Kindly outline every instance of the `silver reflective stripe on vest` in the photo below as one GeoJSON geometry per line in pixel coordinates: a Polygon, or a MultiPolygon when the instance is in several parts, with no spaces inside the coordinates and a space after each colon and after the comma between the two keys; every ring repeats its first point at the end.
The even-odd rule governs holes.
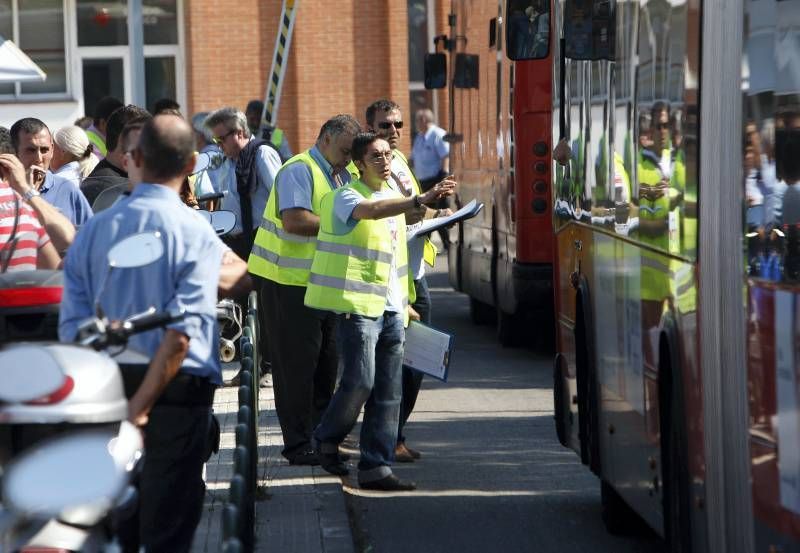
{"type": "Polygon", "coordinates": [[[304,236],[291,233],[288,232],[283,229],[279,228],[271,221],[264,218],[261,222],[260,227],[266,231],[276,235],[279,239],[295,243],[308,243],[317,241],[315,236],[304,236]]]}
{"type": "Polygon", "coordinates": [[[357,257],[365,260],[382,262],[389,264],[392,260],[392,255],[378,250],[374,250],[358,246],[328,242],[323,240],[319,240],[317,246],[317,251],[344,255],[349,256],[357,257]]]}
{"type": "Polygon", "coordinates": [[[312,263],[312,259],[304,259],[281,256],[262,247],[256,244],[253,245],[252,253],[282,268],[310,270],[312,263]]]}
{"type": "Polygon", "coordinates": [[[315,273],[311,273],[309,277],[309,282],[314,284],[351,292],[370,294],[382,297],[386,297],[388,291],[387,287],[363,282],[348,280],[341,278],[322,275],[315,273]]]}
{"type": "Polygon", "coordinates": [[[400,278],[406,277],[408,274],[408,265],[400,266],[397,270],[397,276],[400,278]]]}

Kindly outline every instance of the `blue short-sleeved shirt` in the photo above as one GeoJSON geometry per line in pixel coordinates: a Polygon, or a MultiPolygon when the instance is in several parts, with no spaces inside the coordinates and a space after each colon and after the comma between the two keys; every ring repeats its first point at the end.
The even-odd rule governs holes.
{"type": "MultiPolygon", "coordinates": [[[[109,320],[122,319],[144,311],[152,306],[159,310],[182,308],[186,313],[186,318],[168,326],[189,336],[189,350],[181,368],[183,372],[207,378],[213,383],[221,384],[221,375],[218,353],[219,330],[216,318],[217,290],[222,257],[227,248],[216,235],[209,223],[194,210],[184,205],[176,192],[164,186],[141,182],[130,195],[91,219],[78,234],[67,255],[64,268],[64,289],[59,321],[59,336],[62,341],[74,341],[79,324],[94,314],[94,301],[98,301],[109,320]],[[160,259],[145,267],[109,269],[106,256],[112,246],[129,235],[149,231],[160,231],[166,248],[160,259]]],[[[128,347],[152,358],[164,338],[164,329],[155,329],[131,337],[128,347]]]]}
{"type": "MultiPolygon", "coordinates": [[[[310,168],[303,162],[295,162],[286,166],[281,170],[276,182],[276,188],[278,195],[278,204],[279,212],[293,208],[302,208],[312,212],[313,178],[310,168]]],[[[351,179],[350,173],[345,169],[335,171],[316,146],[310,148],[309,153],[325,174],[332,190],[339,187],[335,179],[336,174],[339,178],[342,186],[349,184],[351,179]]]]}
{"type": "Polygon", "coordinates": [[[425,180],[436,177],[442,169],[442,160],[449,155],[449,145],[443,138],[447,132],[438,126],[432,125],[426,132],[417,134],[413,141],[412,156],[414,168],[414,172],[418,179],[425,180]]]}
{"type": "Polygon", "coordinates": [[[80,190],[79,186],[70,180],[47,171],[42,185],[39,190],[41,197],[56,208],[77,227],[81,226],[94,214],[86,198],[80,190]]]}
{"type": "MultiPolygon", "coordinates": [[[[253,228],[257,228],[265,209],[267,200],[272,189],[275,176],[280,169],[282,164],[278,153],[272,146],[264,145],[258,149],[258,154],[255,158],[255,166],[257,173],[257,185],[251,200],[251,205],[253,228]]],[[[224,179],[224,188],[222,192],[226,194],[222,204],[224,209],[232,211],[237,215],[237,222],[231,234],[240,234],[243,230],[241,219],[241,202],[238,193],[235,166],[235,161],[230,160],[224,179]]]]}

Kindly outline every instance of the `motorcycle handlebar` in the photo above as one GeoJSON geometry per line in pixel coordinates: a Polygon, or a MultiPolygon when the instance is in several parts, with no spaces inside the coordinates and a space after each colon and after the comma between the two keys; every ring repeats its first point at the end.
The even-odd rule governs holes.
{"type": "Polygon", "coordinates": [[[156,328],[162,327],[170,323],[183,319],[185,315],[184,310],[170,310],[172,311],[159,312],[141,317],[129,322],[130,330],[129,335],[142,332],[156,328]]]}
{"type": "Polygon", "coordinates": [[[223,198],[225,193],[210,193],[195,197],[199,204],[200,203],[207,202],[223,198]]]}

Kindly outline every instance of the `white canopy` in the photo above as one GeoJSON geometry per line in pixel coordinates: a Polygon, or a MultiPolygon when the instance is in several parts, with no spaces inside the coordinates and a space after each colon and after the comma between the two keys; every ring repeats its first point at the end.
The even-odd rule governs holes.
{"type": "Polygon", "coordinates": [[[0,82],[12,82],[19,81],[23,82],[38,81],[43,81],[47,78],[45,72],[35,63],[11,41],[0,36],[0,82]]]}

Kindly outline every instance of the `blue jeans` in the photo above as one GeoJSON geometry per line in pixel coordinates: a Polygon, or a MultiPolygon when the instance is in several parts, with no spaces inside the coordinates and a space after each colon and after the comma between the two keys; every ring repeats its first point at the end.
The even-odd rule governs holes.
{"type": "Polygon", "coordinates": [[[364,483],[381,479],[392,473],[390,466],[394,458],[400,408],[402,364],[405,335],[402,314],[387,312],[375,319],[352,314],[339,316],[339,341],[341,358],[343,362],[343,373],[338,387],[314,434],[314,441],[322,453],[333,453],[355,425],[361,408],[365,406],[364,420],[361,427],[360,442],[359,482],[364,483]]]}

